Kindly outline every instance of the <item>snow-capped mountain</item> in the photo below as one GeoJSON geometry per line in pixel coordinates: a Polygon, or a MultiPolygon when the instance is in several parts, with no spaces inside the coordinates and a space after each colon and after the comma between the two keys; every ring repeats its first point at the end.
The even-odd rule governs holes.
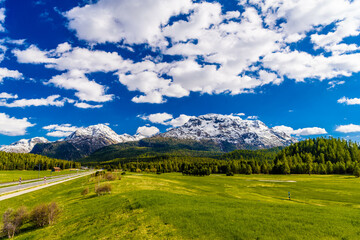
{"type": "Polygon", "coordinates": [[[93,125],[85,128],[81,128],[77,130],[63,140],[72,144],[77,147],[83,148],[88,150],[85,150],[90,153],[102,147],[114,144],[132,141],[140,140],[142,137],[138,135],[130,136],[132,135],[126,134],[119,135],[114,132],[111,128],[103,124],[99,124],[97,125],[93,125]]]}
{"type": "Polygon", "coordinates": [[[47,143],[49,142],[46,138],[42,137],[34,137],[36,138],[26,139],[22,139],[9,145],[2,146],[0,149],[0,151],[10,152],[19,153],[29,153],[37,143],[47,143]]]}
{"type": "Polygon", "coordinates": [[[237,116],[216,114],[208,114],[197,117],[193,117],[181,127],[171,129],[167,132],[160,135],[166,137],[189,139],[198,139],[196,140],[205,139],[212,140],[220,143],[223,142],[227,142],[233,144],[238,148],[268,148],[280,146],[286,146],[296,141],[297,140],[284,132],[283,132],[269,128],[262,122],[258,120],[244,120],[237,116]]]}
{"type": "Polygon", "coordinates": [[[53,143],[39,144],[32,149],[31,153],[43,155],[55,158],[71,160],[85,157],[97,150],[103,147],[115,144],[139,140],[145,137],[138,135],[133,136],[126,134],[119,135],[116,133],[109,127],[103,124],[97,124],[99,125],[94,125],[84,128],[80,128],[61,141],[51,142],[53,143]]]}

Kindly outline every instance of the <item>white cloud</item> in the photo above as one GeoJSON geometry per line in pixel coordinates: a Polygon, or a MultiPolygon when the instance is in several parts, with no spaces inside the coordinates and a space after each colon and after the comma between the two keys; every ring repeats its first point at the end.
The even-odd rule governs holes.
{"type": "Polygon", "coordinates": [[[181,126],[187,122],[192,116],[187,116],[189,115],[182,114],[178,117],[177,118],[173,118],[173,115],[169,114],[164,112],[165,113],[159,113],[147,115],[141,115],[137,116],[144,120],[151,121],[149,122],[165,125],[171,125],[172,127],[176,127],[181,126]]]}
{"type": "Polygon", "coordinates": [[[0,99],[17,99],[18,97],[18,96],[16,93],[15,95],[4,92],[3,92],[1,93],[0,94],[0,99]]]}
{"type": "Polygon", "coordinates": [[[66,137],[68,136],[75,131],[81,128],[74,126],[73,126],[70,124],[60,124],[62,125],[55,124],[51,124],[53,125],[44,126],[43,129],[48,131],[47,136],[56,137],[66,137]]]}
{"type": "Polygon", "coordinates": [[[17,61],[20,63],[27,63],[38,64],[55,62],[55,59],[51,58],[48,57],[49,52],[45,51],[42,51],[34,45],[31,45],[30,47],[25,50],[21,50],[17,49],[12,50],[13,54],[17,57],[17,61]]]}
{"type": "Polygon", "coordinates": [[[13,107],[21,107],[40,106],[53,106],[60,107],[64,106],[64,104],[66,100],[64,99],[58,100],[60,97],[60,95],[53,95],[46,98],[34,99],[22,99],[16,100],[10,103],[5,100],[0,100],[0,106],[8,107],[12,108],[13,107]]]}
{"type": "Polygon", "coordinates": [[[165,124],[164,122],[168,120],[173,119],[173,116],[170,114],[163,112],[165,113],[161,113],[151,114],[147,116],[139,116],[141,119],[150,121],[150,122],[154,123],[165,124]]]}
{"type": "Polygon", "coordinates": [[[117,42],[124,40],[128,43],[141,43],[145,42],[154,43],[158,43],[161,33],[161,27],[167,24],[171,16],[179,14],[186,11],[192,4],[190,0],[146,0],[138,1],[116,0],[101,0],[94,4],[90,4],[83,7],[76,7],[64,14],[69,20],[69,28],[75,30],[79,38],[92,42],[100,43],[111,42],[117,42]]]}
{"type": "Polygon", "coordinates": [[[336,87],[334,86],[341,85],[345,84],[345,81],[333,80],[334,81],[329,81],[328,84],[330,85],[328,89],[331,89],[336,87]]]}
{"type": "Polygon", "coordinates": [[[86,79],[86,75],[81,77],[81,83],[90,83],[92,90],[80,90],[68,81],[61,81],[76,71],[85,74],[95,72],[114,72],[119,77],[119,81],[131,91],[141,92],[131,99],[137,103],[164,103],[168,97],[186,97],[192,92],[212,94],[228,93],[232,95],[251,92],[256,88],[269,84],[279,85],[287,78],[303,81],[310,79],[329,80],[330,88],[345,82],[331,79],[340,76],[349,76],[360,71],[360,56],[358,43],[347,43],[343,41],[346,37],[360,35],[360,2],[344,0],[286,0],[259,0],[238,1],[244,12],[233,11],[225,12],[221,4],[217,2],[182,0],[140,0],[136,1],[116,0],[100,0],[96,3],[74,8],[64,14],[69,20],[69,28],[75,31],[79,39],[87,41],[91,46],[107,42],[118,43],[121,48],[135,49],[134,45],[141,44],[159,54],[159,58],[146,57],[135,63],[130,60],[125,60],[115,52],[109,52],[79,48],[73,48],[67,43],[60,44],[55,50],[43,51],[32,45],[26,50],[13,50],[14,55],[23,63],[43,64],[47,67],[67,72],[53,78],[54,84],[59,87],[76,90],[81,101],[109,102],[113,97],[105,93],[106,87],[86,79]],[[310,38],[313,49],[326,53],[312,54],[303,50],[290,48],[288,43],[299,43],[306,37],[310,38]],[[162,55],[180,56],[172,62],[162,61],[162,55]],[[185,14],[180,20],[175,19],[169,24],[170,17],[185,14]],[[323,31],[326,26],[331,31],[323,31]],[[95,91],[97,96],[90,96],[95,91]]]}
{"type": "Polygon", "coordinates": [[[106,94],[106,87],[88,79],[85,74],[95,72],[111,72],[120,69],[127,64],[116,52],[111,53],[97,50],[92,51],[87,49],[79,48],[72,48],[70,44],[64,43],[59,45],[55,50],[43,51],[32,45],[28,48],[24,50],[16,49],[12,51],[20,63],[44,64],[48,68],[53,68],[60,71],[68,71],[62,74],[52,77],[46,84],[51,83],[58,87],[70,90],[76,90],[76,95],[80,100],[85,101],[104,102],[113,100],[113,95],[106,94]]]}
{"type": "Polygon", "coordinates": [[[105,102],[110,101],[114,98],[112,94],[105,94],[105,87],[99,84],[94,81],[90,81],[85,75],[82,71],[74,70],[55,76],[44,84],[53,84],[57,87],[63,88],[69,90],[74,90],[76,91],[75,95],[81,100],[84,101],[105,102]]]}
{"type": "Polygon", "coordinates": [[[344,96],[344,97],[341,98],[336,101],[339,103],[343,103],[347,105],[360,105],[360,98],[348,98],[344,96]]]}
{"type": "Polygon", "coordinates": [[[324,128],[314,127],[311,127],[307,128],[303,128],[295,130],[294,129],[294,134],[297,135],[301,136],[316,135],[327,134],[327,132],[324,128]]]}
{"type": "Polygon", "coordinates": [[[79,108],[88,109],[100,108],[104,106],[102,105],[92,105],[82,102],[76,102],[74,105],[79,108]]]}
{"type": "Polygon", "coordinates": [[[287,133],[289,135],[307,136],[312,135],[316,135],[327,134],[327,131],[323,128],[316,127],[302,128],[295,130],[292,128],[287,126],[281,125],[282,126],[277,126],[272,128],[273,130],[287,133]]]}
{"type": "Polygon", "coordinates": [[[10,70],[6,68],[0,68],[0,83],[6,78],[8,78],[17,79],[17,80],[22,78],[23,76],[19,71],[15,70],[10,70]]]}
{"type": "Polygon", "coordinates": [[[138,128],[136,133],[140,135],[145,137],[149,137],[154,135],[160,132],[161,131],[157,128],[153,126],[149,127],[147,126],[143,126],[138,128]]]}
{"type": "Polygon", "coordinates": [[[2,32],[6,31],[5,30],[4,24],[6,16],[5,13],[5,8],[0,8],[0,31],[2,32]]]}
{"type": "Polygon", "coordinates": [[[193,116],[184,115],[186,114],[182,114],[177,118],[175,118],[168,122],[167,121],[167,125],[170,125],[174,127],[178,127],[184,125],[187,121],[188,123],[189,119],[193,116]]]}
{"type": "Polygon", "coordinates": [[[0,134],[10,136],[16,136],[25,135],[26,133],[26,129],[30,127],[35,126],[35,124],[30,123],[27,118],[19,119],[10,116],[4,113],[0,113],[0,134]]]}
{"type": "Polygon", "coordinates": [[[360,132],[360,125],[349,124],[347,125],[341,125],[336,127],[335,131],[345,133],[347,133],[360,132]]]}

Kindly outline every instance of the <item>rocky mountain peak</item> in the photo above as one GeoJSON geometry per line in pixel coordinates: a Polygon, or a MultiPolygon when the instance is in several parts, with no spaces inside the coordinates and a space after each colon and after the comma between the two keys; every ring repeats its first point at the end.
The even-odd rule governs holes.
{"type": "Polygon", "coordinates": [[[3,146],[0,149],[0,151],[10,152],[19,153],[29,153],[37,143],[47,143],[49,142],[46,138],[42,137],[33,137],[35,138],[27,139],[22,139],[9,145],[3,146]]]}
{"type": "Polygon", "coordinates": [[[279,146],[285,146],[297,141],[295,139],[283,132],[275,131],[269,128],[260,120],[244,120],[237,116],[231,115],[211,114],[207,114],[192,118],[186,123],[180,127],[172,129],[161,135],[165,137],[170,137],[187,139],[207,139],[219,142],[227,142],[236,145],[237,148],[267,148],[279,146]]]}

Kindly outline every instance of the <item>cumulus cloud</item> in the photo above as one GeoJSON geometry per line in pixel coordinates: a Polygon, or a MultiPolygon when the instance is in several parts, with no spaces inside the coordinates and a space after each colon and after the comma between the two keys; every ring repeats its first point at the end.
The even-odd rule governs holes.
{"type": "Polygon", "coordinates": [[[14,117],[10,117],[10,116],[4,113],[0,113],[0,134],[10,136],[16,136],[25,135],[26,133],[27,128],[34,126],[36,125],[31,123],[30,123],[27,118],[18,119],[14,117]]]}
{"type": "Polygon", "coordinates": [[[143,126],[138,128],[136,133],[140,135],[145,137],[149,137],[154,135],[160,132],[161,131],[157,128],[153,126],[147,127],[149,126],[143,126]]]}
{"type": "Polygon", "coordinates": [[[151,114],[147,116],[143,115],[144,116],[139,116],[141,119],[150,121],[150,122],[154,123],[165,124],[165,121],[167,121],[174,118],[173,117],[171,114],[165,113],[161,113],[151,114]]]}
{"type": "Polygon", "coordinates": [[[282,126],[277,126],[272,128],[273,130],[287,133],[289,135],[305,136],[314,135],[318,135],[327,134],[327,131],[323,128],[316,127],[302,128],[295,130],[292,128],[287,126],[281,125],[282,126]]]}
{"type": "Polygon", "coordinates": [[[360,132],[360,125],[350,124],[346,125],[341,125],[336,127],[335,131],[345,133],[347,133],[360,132]]]}
{"type": "Polygon", "coordinates": [[[69,90],[76,90],[75,96],[77,96],[80,100],[84,101],[105,102],[110,101],[114,98],[112,94],[105,94],[106,88],[99,84],[94,81],[89,80],[83,72],[78,70],[74,70],[55,76],[44,84],[52,84],[58,87],[63,88],[69,90]]]}
{"type": "Polygon", "coordinates": [[[78,37],[87,41],[100,43],[111,42],[117,42],[124,40],[129,43],[141,43],[146,42],[153,43],[157,43],[161,34],[161,26],[166,25],[170,17],[184,12],[189,9],[192,3],[190,0],[142,0],[142,2],[121,0],[101,0],[94,4],[90,4],[83,7],[76,7],[64,14],[69,20],[69,27],[76,31],[78,37]]]}
{"type": "Polygon", "coordinates": [[[84,102],[76,102],[74,105],[79,108],[85,109],[89,109],[100,108],[104,106],[102,105],[94,105],[88,104],[84,102]]]}
{"type": "Polygon", "coordinates": [[[22,78],[23,76],[19,71],[15,70],[10,70],[6,68],[0,68],[0,83],[3,82],[4,79],[8,78],[17,79],[17,80],[22,78]]]}
{"type": "Polygon", "coordinates": [[[173,127],[176,127],[181,126],[187,122],[192,116],[184,115],[186,114],[181,114],[179,117],[175,118],[170,114],[163,112],[165,113],[159,113],[147,115],[141,115],[137,116],[144,120],[151,121],[149,122],[165,125],[169,125],[173,127]]]}
{"type": "MultiPolygon", "coordinates": [[[[244,11],[225,11],[222,5],[218,2],[182,0],[144,0],[136,1],[114,0],[100,0],[81,7],[76,7],[63,14],[69,21],[69,28],[74,30],[79,39],[85,40],[92,46],[109,42],[118,44],[122,48],[133,50],[135,45],[143,44],[147,50],[158,53],[159,58],[148,56],[136,61],[125,60],[115,52],[109,52],[72,47],[67,43],[60,44],[55,50],[41,50],[33,45],[24,50],[12,50],[20,63],[43,64],[47,67],[66,72],[59,75],[62,79],[76,71],[86,74],[94,72],[115,72],[120,82],[130,90],[138,93],[131,100],[137,103],[164,103],[169,96],[178,98],[189,96],[191,92],[213,94],[228,93],[232,95],[251,92],[256,88],[269,84],[280,85],[287,77],[301,82],[308,79],[329,80],[330,88],[345,82],[332,80],[336,77],[349,76],[360,71],[360,56],[358,44],[343,42],[346,38],[360,35],[360,5],[359,1],[335,0],[304,1],[290,0],[285,1],[269,0],[239,0],[244,11]],[[293,47],[302,41],[307,36],[313,49],[322,50],[315,54],[302,48],[293,47]],[[173,60],[163,60],[164,54],[173,60]],[[173,18],[181,14],[182,18],[173,18]]],[[[98,92],[97,98],[77,89],[69,83],[54,84],[56,86],[76,90],[80,100],[102,102],[109,101],[113,98],[105,93],[106,87],[85,79],[86,75],[81,77],[82,83],[87,82],[98,92]]],[[[54,82],[61,81],[55,75],[54,82]]]]}
{"type": "Polygon", "coordinates": [[[175,118],[168,122],[167,121],[168,125],[170,125],[174,127],[178,127],[183,125],[187,122],[189,121],[192,116],[184,115],[186,114],[181,114],[179,117],[175,118]]]}
{"type": "Polygon", "coordinates": [[[60,125],[56,124],[51,124],[53,125],[44,126],[43,129],[47,131],[48,131],[47,136],[56,137],[66,137],[68,136],[75,131],[79,129],[79,127],[73,126],[70,124],[62,124],[60,125]]]}
{"type": "Polygon", "coordinates": [[[344,96],[344,97],[341,98],[336,101],[339,103],[343,103],[347,105],[360,105],[360,98],[348,98],[344,96]]]}
{"type": "MultiPolygon", "coordinates": [[[[113,95],[105,93],[107,88],[93,80],[89,80],[86,75],[87,73],[98,72],[111,72],[119,69],[120,68],[127,63],[115,52],[111,53],[97,50],[92,51],[87,49],[79,48],[72,48],[69,43],[59,44],[56,49],[48,51],[38,49],[36,46],[32,45],[28,48],[24,50],[16,49],[12,51],[20,63],[45,64],[45,67],[49,68],[53,68],[60,71],[67,71],[57,76],[53,76],[46,84],[53,84],[54,86],[70,90],[76,90],[75,94],[81,101],[107,102],[113,100],[113,95]]],[[[80,106],[84,106],[82,103],[80,106]]]]}
{"type": "Polygon", "coordinates": [[[18,96],[16,93],[15,95],[4,92],[3,92],[1,93],[0,94],[0,99],[17,99],[18,97],[18,96]]]}
{"type": "MultiPolygon", "coordinates": [[[[9,107],[11,108],[16,107],[21,107],[40,106],[51,106],[62,107],[66,101],[67,100],[63,99],[59,100],[60,96],[61,95],[53,95],[46,98],[34,99],[21,99],[10,102],[10,103],[5,100],[1,100],[0,98],[0,106],[9,107]]],[[[13,96],[12,98],[17,98],[17,94],[16,97],[13,96]]]]}

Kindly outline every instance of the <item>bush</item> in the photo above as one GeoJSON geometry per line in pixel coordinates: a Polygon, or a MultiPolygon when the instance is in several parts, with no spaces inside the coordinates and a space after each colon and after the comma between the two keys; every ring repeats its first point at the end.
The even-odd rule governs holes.
{"type": "Polygon", "coordinates": [[[36,207],[35,207],[31,213],[31,220],[36,226],[40,227],[44,227],[44,226],[53,224],[55,221],[60,212],[58,206],[55,202],[53,202],[49,204],[41,204],[36,207]]]}
{"type": "Polygon", "coordinates": [[[121,175],[125,175],[127,173],[125,171],[121,173],[121,175]]]}
{"type": "Polygon", "coordinates": [[[87,187],[83,189],[81,193],[81,195],[85,196],[86,195],[89,193],[89,187],[87,187]]]}
{"type": "Polygon", "coordinates": [[[234,176],[234,173],[232,172],[228,172],[227,171],[226,176],[234,176]]]}
{"type": "Polygon", "coordinates": [[[116,180],[116,176],[113,174],[109,172],[105,174],[105,179],[109,181],[111,181],[116,180]]]}
{"type": "Polygon", "coordinates": [[[10,238],[13,238],[15,234],[19,231],[20,227],[28,220],[28,212],[26,208],[24,207],[20,207],[16,212],[12,209],[8,209],[3,215],[3,233],[7,235],[9,239],[10,238]]]}
{"type": "Polygon", "coordinates": [[[99,186],[95,186],[95,193],[99,194],[97,195],[102,195],[106,193],[111,193],[112,187],[110,184],[103,184],[99,186]]]}
{"type": "Polygon", "coordinates": [[[101,170],[103,171],[97,171],[95,172],[95,176],[101,176],[105,174],[105,171],[101,170]]]}

